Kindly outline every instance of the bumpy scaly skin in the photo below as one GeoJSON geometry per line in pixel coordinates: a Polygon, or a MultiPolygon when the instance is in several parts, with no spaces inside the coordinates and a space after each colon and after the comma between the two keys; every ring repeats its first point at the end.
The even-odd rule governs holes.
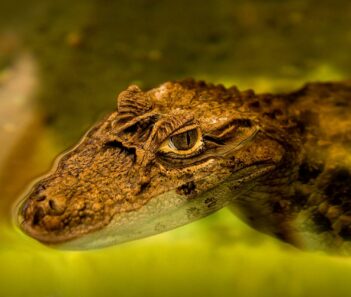
{"type": "Polygon", "coordinates": [[[19,209],[20,226],[26,233],[45,243],[66,245],[75,248],[89,248],[107,245],[153,234],[190,222],[230,204],[241,218],[257,229],[300,247],[332,249],[346,249],[351,238],[351,159],[349,152],[351,141],[351,122],[349,114],[351,102],[351,83],[319,83],[309,84],[295,92],[287,94],[256,94],[251,90],[240,92],[234,87],[227,89],[222,86],[188,80],[177,82],[167,82],[156,88],[143,93],[137,86],[131,86],[119,95],[116,110],[91,130],[74,149],[62,156],[53,172],[35,185],[19,209]],[[201,150],[190,156],[179,155],[161,150],[171,136],[188,127],[200,129],[202,135],[201,150]]]}

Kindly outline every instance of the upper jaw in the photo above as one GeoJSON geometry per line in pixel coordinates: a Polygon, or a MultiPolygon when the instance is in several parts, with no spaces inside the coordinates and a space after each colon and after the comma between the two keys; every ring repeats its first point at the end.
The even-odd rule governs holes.
{"type": "Polygon", "coordinates": [[[144,237],[171,229],[186,224],[209,214],[224,206],[241,194],[245,188],[245,184],[256,179],[272,170],[274,165],[268,162],[264,162],[250,165],[237,170],[227,177],[223,182],[191,199],[183,195],[179,195],[173,190],[160,194],[153,198],[141,208],[134,211],[117,214],[107,223],[105,222],[97,225],[85,226],[65,232],[53,231],[50,232],[42,228],[39,229],[32,226],[30,220],[25,220],[22,214],[27,202],[20,207],[19,214],[18,223],[24,232],[43,243],[56,248],[73,250],[80,249],[89,249],[107,246],[144,237]],[[216,197],[216,203],[209,208],[205,201],[209,197],[211,198],[216,197]],[[197,212],[189,213],[190,209],[197,209],[197,212]]]}

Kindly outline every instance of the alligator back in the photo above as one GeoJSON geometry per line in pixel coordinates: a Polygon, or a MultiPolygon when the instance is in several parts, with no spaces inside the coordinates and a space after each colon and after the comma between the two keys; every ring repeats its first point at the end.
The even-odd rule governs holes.
{"type": "Polygon", "coordinates": [[[298,170],[297,180],[294,184],[294,204],[299,206],[297,216],[294,223],[300,244],[309,248],[316,248],[322,246],[327,249],[341,249],[350,250],[351,244],[351,82],[344,82],[340,83],[310,83],[300,90],[287,96],[290,114],[298,120],[302,137],[303,149],[303,158],[298,170]]]}

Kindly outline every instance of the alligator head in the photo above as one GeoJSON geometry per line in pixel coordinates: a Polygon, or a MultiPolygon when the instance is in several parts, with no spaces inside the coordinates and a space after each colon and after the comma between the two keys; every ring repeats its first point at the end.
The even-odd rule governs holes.
{"type": "Polygon", "coordinates": [[[96,248],[147,236],[180,226],[205,216],[235,201],[241,202],[240,198],[264,183],[269,178],[283,178],[286,171],[278,169],[288,167],[293,158],[286,156],[294,150],[293,132],[282,129],[282,121],[274,120],[266,113],[257,111],[258,105],[272,109],[269,96],[255,95],[252,91],[240,92],[234,87],[227,89],[220,85],[216,86],[190,80],[178,82],[168,82],[145,93],[136,86],[131,86],[117,97],[117,109],[88,132],[74,149],[61,156],[52,172],[35,184],[20,206],[18,212],[20,228],[27,234],[44,243],[66,248],[96,248]]]}

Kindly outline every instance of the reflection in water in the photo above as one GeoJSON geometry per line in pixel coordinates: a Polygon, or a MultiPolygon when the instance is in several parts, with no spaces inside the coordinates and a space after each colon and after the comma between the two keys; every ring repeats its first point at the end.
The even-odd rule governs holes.
{"type": "Polygon", "coordinates": [[[28,54],[23,54],[17,58],[12,66],[1,71],[0,84],[1,84],[0,93],[0,141],[1,145],[0,156],[0,171],[2,168],[10,151],[23,135],[34,119],[34,111],[32,99],[37,83],[37,74],[35,62],[32,56],[28,54]]]}
{"type": "MultiPolygon", "coordinates": [[[[23,52],[15,56],[11,64],[0,72],[0,141],[1,145],[0,156],[0,191],[1,195],[0,204],[0,212],[1,216],[0,223],[9,224],[11,214],[10,209],[11,205],[16,198],[15,194],[20,190],[19,185],[24,185],[24,181],[21,177],[27,176],[22,170],[27,156],[32,153],[33,142],[29,141],[29,137],[35,140],[35,136],[38,130],[34,129],[37,125],[37,119],[33,102],[38,83],[37,66],[33,56],[23,52]]],[[[29,171],[27,179],[32,177],[29,171]]]]}

